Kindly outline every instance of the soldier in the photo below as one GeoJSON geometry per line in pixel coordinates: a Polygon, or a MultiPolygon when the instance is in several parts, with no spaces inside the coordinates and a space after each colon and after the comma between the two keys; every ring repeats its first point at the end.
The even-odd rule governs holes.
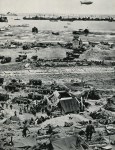
{"type": "Polygon", "coordinates": [[[8,103],[6,103],[6,109],[8,109],[8,103]]]}
{"type": "Polygon", "coordinates": [[[10,106],[11,111],[13,107],[11,103],[10,106]]]}
{"type": "Polygon", "coordinates": [[[14,115],[17,116],[17,112],[15,110],[14,115]]]}
{"type": "Polygon", "coordinates": [[[22,109],[20,107],[19,114],[23,115],[22,114],[22,109]]]}
{"type": "Polygon", "coordinates": [[[28,126],[24,126],[24,129],[23,127],[22,133],[23,137],[26,137],[27,135],[27,131],[29,131],[30,132],[28,128],[26,127],[28,126]]]}
{"type": "Polygon", "coordinates": [[[90,120],[89,119],[89,123],[86,128],[86,134],[87,140],[90,140],[91,142],[92,136],[92,135],[95,131],[94,125],[92,125],[92,121],[90,120]]]}
{"type": "Polygon", "coordinates": [[[47,132],[45,133],[49,134],[52,134],[53,130],[50,124],[49,127],[49,128],[47,132]]]}

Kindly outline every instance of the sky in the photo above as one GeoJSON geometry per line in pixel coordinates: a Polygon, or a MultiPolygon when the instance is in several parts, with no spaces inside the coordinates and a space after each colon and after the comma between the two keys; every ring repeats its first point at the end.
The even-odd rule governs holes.
{"type": "Polygon", "coordinates": [[[111,14],[115,15],[115,0],[90,0],[94,2],[93,3],[92,5],[81,5],[80,0],[0,0],[0,13],[5,13],[9,12],[16,13],[39,13],[62,14],[107,14],[107,15],[111,14]]]}

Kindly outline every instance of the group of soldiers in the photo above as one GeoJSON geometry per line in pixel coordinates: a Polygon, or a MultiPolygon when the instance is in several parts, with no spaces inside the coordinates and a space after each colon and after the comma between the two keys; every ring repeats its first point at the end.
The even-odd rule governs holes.
{"type": "MultiPolygon", "coordinates": [[[[95,134],[95,130],[94,125],[93,125],[91,120],[89,120],[89,122],[87,126],[86,127],[85,134],[86,132],[86,137],[87,141],[91,141],[92,140],[92,136],[94,132],[95,134]]],[[[27,136],[27,130],[30,134],[30,132],[27,126],[27,121],[25,121],[22,132],[22,136],[25,137],[27,136]]],[[[53,130],[52,126],[50,124],[49,127],[47,131],[46,130],[46,134],[53,134],[54,133],[53,130]]],[[[40,134],[40,132],[38,129],[38,134],[40,134]]]]}

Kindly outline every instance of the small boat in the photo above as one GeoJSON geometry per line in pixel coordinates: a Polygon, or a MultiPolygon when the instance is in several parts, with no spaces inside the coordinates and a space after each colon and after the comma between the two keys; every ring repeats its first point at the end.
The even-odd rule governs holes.
{"type": "Polygon", "coordinates": [[[15,18],[14,20],[21,20],[19,18],[15,18]]]}
{"type": "Polygon", "coordinates": [[[9,12],[8,11],[6,15],[9,16],[17,16],[17,14],[9,12]]]}

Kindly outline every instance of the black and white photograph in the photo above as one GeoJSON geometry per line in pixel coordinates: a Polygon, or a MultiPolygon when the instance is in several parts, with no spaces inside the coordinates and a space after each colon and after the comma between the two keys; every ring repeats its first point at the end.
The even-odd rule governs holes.
{"type": "Polygon", "coordinates": [[[115,0],[0,0],[0,150],[115,150],[115,0]]]}

